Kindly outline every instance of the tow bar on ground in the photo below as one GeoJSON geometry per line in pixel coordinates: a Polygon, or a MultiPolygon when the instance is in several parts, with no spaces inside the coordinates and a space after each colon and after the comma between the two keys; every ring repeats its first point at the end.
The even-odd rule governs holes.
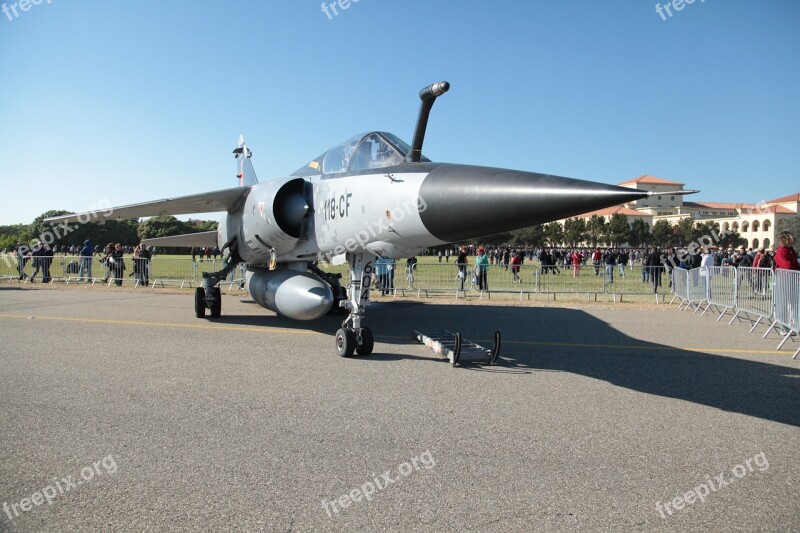
{"type": "Polygon", "coordinates": [[[494,335],[494,345],[492,349],[488,349],[468,340],[462,338],[461,334],[443,330],[437,334],[426,334],[414,330],[414,338],[432,349],[436,353],[447,357],[453,366],[465,363],[472,363],[490,365],[495,365],[500,353],[501,341],[500,331],[496,331],[494,335]]]}

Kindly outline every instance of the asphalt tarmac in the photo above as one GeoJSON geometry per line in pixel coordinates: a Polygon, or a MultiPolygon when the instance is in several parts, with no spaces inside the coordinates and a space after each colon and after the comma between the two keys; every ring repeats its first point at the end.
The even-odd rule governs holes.
{"type": "Polygon", "coordinates": [[[11,286],[0,290],[0,531],[526,531],[605,530],[623,531],[800,530],[800,460],[800,361],[791,361],[796,342],[776,353],[777,340],[748,334],[749,327],[665,306],[571,304],[514,306],[495,303],[468,305],[451,300],[378,302],[369,308],[367,321],[376,336],[375,355],[344,360],[333,353],[333,335],[341,316],[304,324],[281,319],[241,296],[225,295],[221,319],[200,321],[193,316],[191,293],[105,289],[51,290],[11,286]],[[414,329],[461,331],[466,338],[490,344],[495,328],[504,335],[500,365],[456,368],[410,337],[414,329]]]}

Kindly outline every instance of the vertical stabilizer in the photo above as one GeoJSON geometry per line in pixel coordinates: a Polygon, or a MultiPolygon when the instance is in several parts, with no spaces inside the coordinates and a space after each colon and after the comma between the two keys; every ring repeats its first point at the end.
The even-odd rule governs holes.
{"type": "Polygon", "coordinates": [[[251,160],[252,152],[245,144],[243,136],[240,135],[237,147],[233,152],[237,161],[237,172],[236,176],[240,187],[256,185],[258,182],[251,160]]]}

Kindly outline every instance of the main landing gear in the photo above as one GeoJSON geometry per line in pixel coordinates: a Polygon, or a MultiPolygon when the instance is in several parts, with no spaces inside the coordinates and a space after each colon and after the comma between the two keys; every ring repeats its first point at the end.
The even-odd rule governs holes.
{"type": "Polygon", "coordinates": [[[221,270],[217,272],[203,272],[204,281],[203,286],[195,288],[195,313],[197,318],[205,318],[206,314],[206,309],[210,310],[210,318],[219,318],[221,315],[221,308],[222,304],[221,295],[221,290],[217,285],[230,274],[240,262],[238,255],[234,258],[233,245],[230,250],[232,251],[221,270]]]}
{"type": "Polygon", "coordinates": [[[351,357],[355,353],[362,356],[370,355],[373,351],[374,343],[372,332],[361,324],[365,314],[365,307],[369,302],[369,294],[372,281],[373,263],[366,254],[347,254],[350,276],[350,281],[347,300],[343,300],[338,304],[350,313],[336,334],[335,339],[335,346],[337,354],[342,357],[351,357]]]}

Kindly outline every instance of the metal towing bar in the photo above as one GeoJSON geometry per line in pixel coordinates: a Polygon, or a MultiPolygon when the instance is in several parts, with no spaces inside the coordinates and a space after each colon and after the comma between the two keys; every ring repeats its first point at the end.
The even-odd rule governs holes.
{"type": "Polygon", "coordinates": [[[488,349],[473,342],[462,338],[461,334],[444,330],[437,334],[425,334],[414,330],[414,338],[432,349],[436,353],[447,357],[453,366],[465,363],[473,363],[491,365],[495,365],[500,353],[501,343],[501,336],[499,331],[494,332],[494,345],[492,349],[488,349]]]}

